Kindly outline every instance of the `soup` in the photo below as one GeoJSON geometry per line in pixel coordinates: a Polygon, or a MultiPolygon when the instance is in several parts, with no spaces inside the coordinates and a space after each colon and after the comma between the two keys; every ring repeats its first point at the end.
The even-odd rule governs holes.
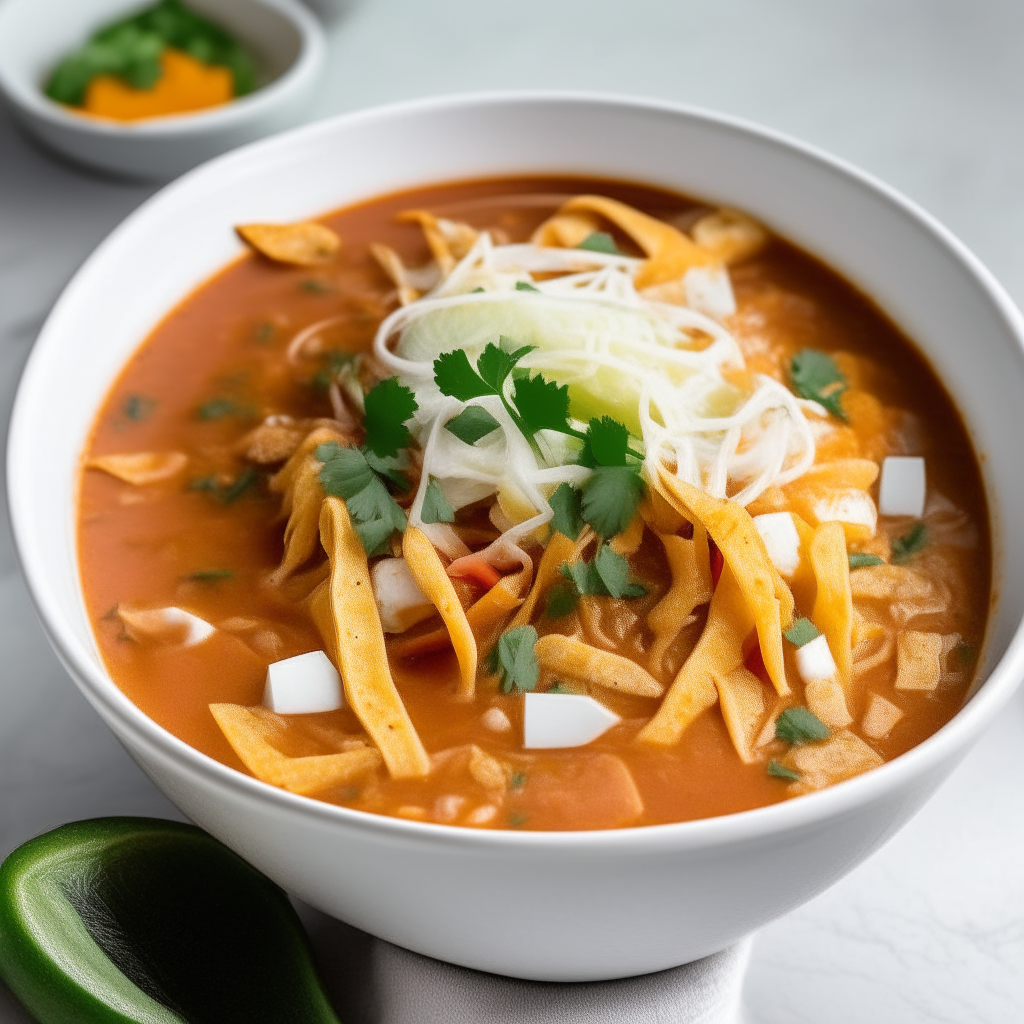
{"type": "Polygon", "coordinates": [[[933,733],[959,709],[973,674],[991,597],[986,503],[976,460],[954,405],[922,357],[877,308],[831,270],[742,214],[649,188],[591,179],[528,178],[459,183],[379,198],[307,224],[241,226],[253,250],[197,290],[161,323],[125,368],[98,416],[83,464],[79,542],[83,592],[110,676],[154,720],[202,752],[274,785],[348,807],[417,820],[483,828],[594,829],[682,821],[763,806],[836,783],[892,759],[933,733]]]}

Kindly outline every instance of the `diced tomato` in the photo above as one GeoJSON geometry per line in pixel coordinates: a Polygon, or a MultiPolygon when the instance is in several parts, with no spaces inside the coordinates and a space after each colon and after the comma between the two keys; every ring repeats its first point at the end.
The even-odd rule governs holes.
{"type": "Polygon", "coordinates": [[[717,586],[719,580],[724,567],[724,558],[720,550],[713,540],[709,538],[710,560],[711,572],[713,584],[713,588],[717,586]]]}
{"type": "Polygon", "coordinates": [[[449,565],[447,571],[449,575],[455,578],[465,579],[478,584],[488,590],[500,581],[501,575],[495,568],[480,555],[472,554],[457,559],[449,565]]]}
{"type": "Polygon", "coordinates": [[[744,663],[746,668],[760,679],[763,683],[770,684],[770,678],[767,672],[763,659],[760,646],[756,639],[755,634],[755,641],[745,657],[744,663]]]}

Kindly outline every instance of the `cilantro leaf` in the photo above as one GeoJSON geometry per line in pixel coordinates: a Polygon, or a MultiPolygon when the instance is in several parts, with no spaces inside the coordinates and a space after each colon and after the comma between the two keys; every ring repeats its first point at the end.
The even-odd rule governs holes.
{"type": "Polygon", "coordinates": [[[590,478],[583,486],[582,507],[583,518],[601,538],[607,539],[624,530],[633,519],[644,492],[645,486],[639,474],[639,466],[596,466],[590,478]]]}
{"type": "Polygon", "coordinates": [[[203,420],[214,420],[239,414],[243,412],[233,400],[226,398],[214,398],[200,405],[197,410],[197,417],[203,420]]]}
{"type": "Polygon", "coordinates": [[[831,356],[823,352],[808,348],[793,356],[790,366],[790,376],[794,390],[800,397],[818,402],[839,419],[847,422],[847,417],[841,405],[841,396],[847,387],[846,379],[831,356]]]}
{"type": "Polygon", "coordinates": [[[324,464],[317,475],[326,494],[344,499],[353,525],[361,540],[368,556],[383,554],[388,550],[390,538],[395,531],[402,532],[406,525],[406,516],[372,468],[363,452],[355,448],[343,448],[333,441],[318,446],[315,457],[324,464]]]}
{"type": "Polygon", "coordinates": [[[405,472],[409,467],[409,459],[406,450],[401,450],[396,457],[381,458],[368,448],[364,448],[360,450],[371,469],[380,476],[397,491],[405,493],[410,489],[410,484],[405,472]]]}
{"type": "Polygon", "coordinates": [[[188,485],[189,490],[203,491],[225,504],[231,504],[259,482],[259,472],[252,466],[248,466],[231,482],[223,485],[216,476],[192,479],[188,485]]]}
{"type": "Polygon", "coordinates": [[[464,349],[456,349],[450,352],[442,354],[435,359],[433,365],[435,382],[442,394],[454,397],[461,401],[467,401],[474,398],[495,394],[495,389],[485,382],[476,372],[471,365],[467,354],[464,349]]]}
{"type": "Polygon", "coordinates": [[[569,614],[577,607],[580,594],[576,586],[571,582],[567,580],[552,587],[547,596],[545,607],[545,615],[552,619],[557,619],[569,614]]]}
{"type": "Polygon", "coordinates": [[[421,517],[424,523],[430,524],[439,522],[448,523],[455,522],[455,511],[446,499],[439,483],[435,478],[431,478],[426,488],[421,513],[421,517]]]}
{"type": "Polygon", "coordinates": [[[793,745],[797,745],[827,739],[830,735],[830,731],[807,707],[795,706],[787,709],[776,718],[775,737],[793,745]]]}
{"type": "Polygon", "coordinates": [[[606,545],[601,544],[590,563],[580,560],[563,564],[559,571],[575,589],[578,595],[607,596],[618,598],[634,598],[644,596],[647,592],[645,587],[630,580],[629,565],[625,558],[614,551],[606,545]]]}
{"type": "Polygon", "coordinates": [[[130,420],[139,422],[148,418],[158,404],[156,399],[147,396],[136,394],[132,394],[126,397],[123,406],[124,415],[130,420]]]}
{"type": "Polygon", "coordinates": [[[808,618],[802,617],[795,620],[789,629],[784,632],[785,638],[796,647],[801,647],[815,639],[821,635],[819,631],[808,618]]]}
{"type": "Polygon", "coordinates": [[[848,558],[849,569],[853,569],[884,564],[884,560],[876,555],[865,553],[849,553],[848,558]]]}
{"type": "Polygon", "coordinates": [[[539,292],[539,290],[531,283],[524,281],[517,281],[515,287],[517,291],[539,292]]]}
{"type": "Polygon", "coordinates": [[[539,680],[539,668],[534,651],[538,636],[536,629],[528,624],[508,631],[501,636],[496,647],[498,673],[503,692],[510,693],[516,690],[523,692],[534,690],[539,680]]]}
{"type": "Polygon", "coordinates": [[[591,419],[587,429],[584,447],[579,460],[582,465],[618,467],[627,465],[627,453],[629,453],[629,432],[625,426],[607,415],[600,419],[591,419]]]}
{"type": "Polygon", "coordinates": [[[407,447],[412,440],[406,423],[417,410],[418,405],[411,389],[399,382],[396,376],[381,381],[366,393],[364,403],[364,429],[366,433],[366,446],[376,455],[382,457],[394,457],[400,449],[407,447]]]}
{"type": "Polygon", "coordinates": [[[553,532],[560,532],[575,542],[583,525],[581,507],[582,496],[579,490],[564,482],[557,487],[548,500],[554,514],[549,526],[553,532]]]}
{"type": "Polygon", "coordinates": [[[190,581],[199,582],[215,582],[233,578],[235,575],[234,571],[229,569],[208,569],[204,570],[198,570],[192,573],[188,574],[185,578],[190,581]]]}
{"type": "Polygon", "coordinates": [[[906,561],[913,555],[921,551],[928,543],[927,529],[924,522],[918,521],[909,532],[893,541],[891,545],[892,558],[893,562],[900,564],[906,561]]]}
{"type": "Polygon", "coordinates": [[[608,232],[594,231],[578,244],[577,248],[583,250],[615,255],[620,255],[620,252],[612,236],[608,232]]]}
{"type": "Polygon", "coordinates": [[[472,445],[498,428],[499,423],[487,410],[479,406],[469,406],[445,425],[445,429],[464,442],[472,445]]]}
{"type": "Polygon", "coordinates": [[[477,361],[477,367],[481,378],[492,387],[495,394],[501,394],[505,381],[519,360],[533,350],[534,346],[523,346],[513,350],[511,339],[500,335],[500,347],[489,342],[477,361]]]}
{"type": "Polygon", "coordinates": [[[771,776],[790,781],[797,781],[802,777],[801,773],[782,764],[774,758],[768,761],[767,773],[771,776]]]}
{"type": "Polygon", "coordinates": [[[568,421],[569,406],[568,385],[559,386],[556,382],[547,380],[539,373],[532,377],[522,376],[515,379],[512,399],[527,430],[533,433],[540,430],[548,429],[566,433],[573,432],[568,421]]]}

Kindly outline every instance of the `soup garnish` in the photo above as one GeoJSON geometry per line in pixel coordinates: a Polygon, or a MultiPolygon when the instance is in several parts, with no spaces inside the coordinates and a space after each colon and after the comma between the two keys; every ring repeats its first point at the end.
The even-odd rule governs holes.
{"type": "Polygon", "coordinates": [[[610,182],[551,197],[552,181],[473,183],[383,199],[316,224],[240,226],[257,254],[226,271],[173,313],[115,386],[90,449],[82,498],[82,577],[111,675],[145,711],[200,748],[280,788],[383,814],[476,827],[608,828],[725,813],[820,789],[875,767],[920,741],[954,713],[965,692],[984,630],[989,581],[987,523],[977,464],[951,403],[910,344],[851,287],[744,215],[610,182]],[[128,564],[109,581],[97,575],[103,557],[128,564]],[[184,333],[223,339],[203,350],[184,333]]]}

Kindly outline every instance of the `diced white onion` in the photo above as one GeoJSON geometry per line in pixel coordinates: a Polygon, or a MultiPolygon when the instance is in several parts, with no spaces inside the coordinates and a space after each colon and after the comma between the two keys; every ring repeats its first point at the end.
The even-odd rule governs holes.
{"type": "Polygon", "coordinates": [[[309,714],[326,712],[341,709],[344,704],[340,678],[337,671],[323,651],[314,651],[273,663],[268,666],[263,702],[266,707],[279,714],[309,714]]]}
{"type": "Polygon", "coordinates": [[[589,696],[567,694],[527,693],[524,698],[524,749],[539,749],[578,747],[590,743],[620,721],[618,716],[589,696]]]}
{"type": "Polygon", "coordinates": [[[512,727],[512,723],[504,711],[496,707],[490,707],[482,716],[482,722],[486,728],[494,732],[501,733],[511,731],[512,727]]]}
{"type": "Polygon", "coordinates": [[[418,587],[404,558],[389,557],[378,560],[371,569],[371,578],[383,630],[390,633],[400,633],[433,614],[435,609],[418,587]]]}
{"type": "Polygon", "coordinates": [[[817,680],[834,679],[836,674],[836,666],[825,636],[821,635],[796,650],[796,659],[798,671],[803,681],[807,683],[817,680]]]}
{"type": "Polygon", "coordinates": [[[879,510],[882,515],[920,517],[924,510],[926,487],[925,459],[918,457],[890,457],[884,459],[881,472],[879,496],[879,510]]]}
{"type": "Polygon", "coordinates": [[[176,642],[186,647],[194,646],[206,640],[216,632],[215,627],[205,620],[175,605],[161,608],[137,610],[119,609],[118,613],[128,632],[135,637],[140,635],[156,640],[172,643],[176,642]]]}
{"type": "Polygon", "coordinates": [[[874,535],[877,524],[877,510],[871,496],[864,491],[856,488],[850,488],[836,493],[826,500],[819,501],[814,507],[814,514],[819,522],[837,521],[865,527],[874,535]]]}
{"type": "Polygon", "coordinates": [[[791,514],[786,512],[757,515],[752,519],[765,544],[769,557],[780,573],[786,577],[792,577],[799,566],[800,558],[800,539],[791,514]]]}
{"type": "Polygon", "coordinates": [[[728,271],[724,266],[697,266],[689,269],[683,277],[683,285],[688,306],[719,320],[736,313],[736,303],[728,271]]]}

